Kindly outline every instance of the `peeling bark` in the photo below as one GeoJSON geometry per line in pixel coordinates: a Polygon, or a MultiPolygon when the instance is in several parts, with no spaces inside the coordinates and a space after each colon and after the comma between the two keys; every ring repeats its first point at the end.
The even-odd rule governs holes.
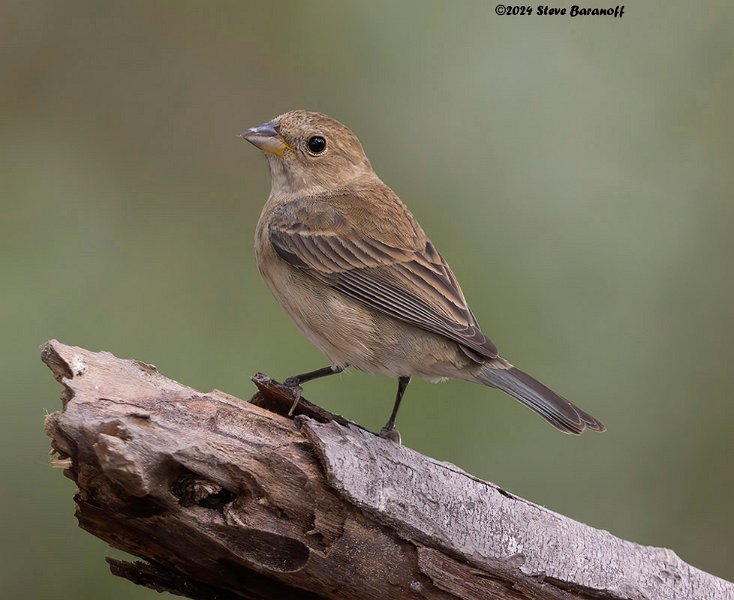
{"type": "Polygon", "coordinates": [[[293,402],[293,391],[260,374],[253,379],[260,390],[249,404],[219,391],[204,394],[166,378],[149,365],[50,341],[41,356],[63,386],[63,409],[46,417],[46,429],[65,474],[77,483],[76,513],[80,526],[113,546],[144,559],[140,564],[108,559],[113,573],[142,585],[196,599],[458,599],[627,599],[734,600],[734,585],[687,565],[670,550],[636,545],[525,501],[448,463],[439,462],[371,433],[304,400],[292,420],[286,416],[293,402]]]}

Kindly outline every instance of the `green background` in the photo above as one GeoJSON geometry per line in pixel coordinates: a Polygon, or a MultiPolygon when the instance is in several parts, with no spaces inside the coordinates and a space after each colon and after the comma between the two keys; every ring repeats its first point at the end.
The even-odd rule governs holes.
{"type": "MultiPolygon", "coordinates": [[[[294,107],[319,110],[346,122],[359,136],[378,174],[400,194],[453,267],[479,320],[506,356],[600,418],[609,428],[604,435],[564,436],[502,393],[461,382],[412,384],[398,421],[406,445],[488,479],[539,504],[638,543],[671,547],[686,561],[725,578],[734,579],[734,473],[732,449],[734,370],[734,14],[728,1],[633,3],[622,18],[498,17],[491,2],[33,2],[4,0],[0,5],[0,232],[2,349],[0,597],[7,598],[155,598],[156,594],[110,576],[103,559],[109,548],[75,526],[71,482],[49,467],[43,413],[59,409],[60,387],[39,360],[39,346],[49,338],[155,363],[163,373],[203,391],[218,388],[247,399],[253,390],[248,376],[259,369],[279,378],[326,364],[292,326],[258,277],[253,254],[253,230],[270,185],[265,159],[237,134],[294,107]]],[[[371,428],[379,428],[389,413],[395,386],[389,379],[353,373],[308,384],[306,396],[371,428]]]]}

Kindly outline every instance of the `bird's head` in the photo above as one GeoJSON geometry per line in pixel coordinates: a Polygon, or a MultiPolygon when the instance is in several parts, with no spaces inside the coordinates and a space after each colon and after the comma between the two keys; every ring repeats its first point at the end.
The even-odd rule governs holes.
{"type": "Polygon", "coordinates": [[[275,193],[314,192],[337,189],[360,177],[374,175],[370,164],[359,141],[352,131],[336,120],[319,113],[296,110],[281,115],[266,123],[246,130],[241,136],[265,153],[270,165],[273,189],[275,193]]]}

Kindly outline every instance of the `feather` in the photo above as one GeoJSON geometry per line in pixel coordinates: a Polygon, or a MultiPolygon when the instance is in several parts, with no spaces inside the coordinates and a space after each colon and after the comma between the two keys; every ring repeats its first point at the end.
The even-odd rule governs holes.
{"type": "Polygon", "coordinates": [[[388,188],[380,189],[380,193],[391,194],[392,219],[376,224],[364,206],[369,206],[369,199],[359,195],[371,192],[356,190],[350,194],[330,195],[293,200],[279,207],[270,220],[268,231],[269,241],[279,256],[294,267],[302,270],[344,294],[380,312],[457,342],[476,363],[497,356],[497,347],[483,333],[469,307],[453,272],[397,198],[388,188]],[[344,208],[361,203],[361,210],[351,210],[349,222],[343,215],[344,208]]]}

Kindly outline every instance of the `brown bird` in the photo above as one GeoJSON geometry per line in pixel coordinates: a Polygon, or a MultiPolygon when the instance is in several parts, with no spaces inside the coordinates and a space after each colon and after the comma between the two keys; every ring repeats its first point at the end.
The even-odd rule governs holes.
{"type": "Polygon", "coordinates": [[[497,346],[482,332],[451,269],[398,196],[376,176],[357,137],[343,124],[318,112],[292,111],[244,132],[241,136],[264,152],[269,163],[273,187],[257,224],[255,245],[258,267],[268,286],[300,331],[329,358],[330,366],[288,378],[285,383],[290,386],[352,368],[399,379],[393,411],[380,434],[391,438],[400,402],[413,375],[433,381],[456,378],[498,388],[525,404],[562,432],[578,434],[587,429],[605,431],[602,423],[498,355],[497,346]]]}

